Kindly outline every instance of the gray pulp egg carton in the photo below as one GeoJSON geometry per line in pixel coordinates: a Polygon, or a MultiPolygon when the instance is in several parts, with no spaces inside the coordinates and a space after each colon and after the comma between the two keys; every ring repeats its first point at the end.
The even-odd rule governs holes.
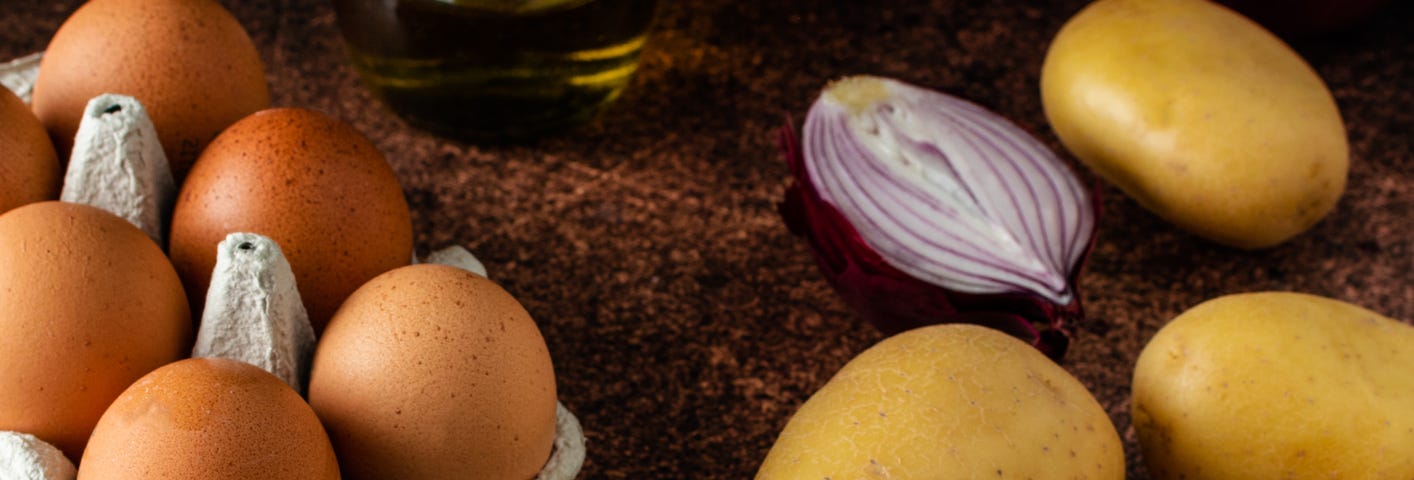
{"type": "MultiPolygon", "coordinates": [[[[220,244],[192,357],[215,357],[239,360],[266,369],[304,396],[317,339],[298,292],[292,268],[274,240],[255,233],[230,233],[220,244]]],[[[60,200],[98,207],[125,218],[162,246],[166,231],[164,215],[172,209],[178,190],[153,125],[140,101],[128,96],[107,94],[93,98],[88,104],[78,129],[60,200]]],[[[18,432],[0,432],[0,478],[30,480],[74,479],[75,467],[59,450],[32,436],[18,432]]],[[[561,403],[557,403],[556,437],[551,455],[537,480],[570,480],[577,477],[586,456],[583,432],[577,418],[561,403]]],[[[0,64],[0,82],[28,103],[43,53],[38,53],[0,64]]],[[[487,273],[483,265],[465,248],[454,246],[430,254],[423,262],[459,267],[485,277],[487,273]]]]}

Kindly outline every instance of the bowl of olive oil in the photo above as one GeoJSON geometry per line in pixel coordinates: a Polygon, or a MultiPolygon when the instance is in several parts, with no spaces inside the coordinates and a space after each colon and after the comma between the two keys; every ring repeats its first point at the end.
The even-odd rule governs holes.
{"type": "Polygon", "coordinates": [[[361,80],[379,100],[410,124],[439,134],[470,141],[522,141],[574,127],[590,120],[622,94],[632,78],[655,16],[657,0],[335,0],[339,27],[361,80]]]}

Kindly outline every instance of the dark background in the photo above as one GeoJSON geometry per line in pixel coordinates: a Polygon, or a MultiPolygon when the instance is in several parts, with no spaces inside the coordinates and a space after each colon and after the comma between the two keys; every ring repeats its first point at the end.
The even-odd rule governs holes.
{"type": "MultiPolygon", "coordinates": [[[[850,358],[882,336],[841,305],[821,279],[802,240],[790,235],[775,212],[789,175],[772,136],[787,114],[800,118],[825,82],[847,74],[887,75],[963,96],[1005,115],[1062,152],[1042,113],[1037,78],[1048,40],[1084,2],[716,0],[665,1],[637,78],[622,100],[595,123],[570,133],[526,145],[483,147],[451,142],[411,129],[376,105],[350,70],[329,3],[316,0],[224,1],[248,30],[265,62],[275,105],[311,107],[351,122],[377,142],[399,174],[412,208],[420,251],[457,243],[469,247],[538,320],[555,360],[561,400],[582,418],[590,447],[583,478],[750,478],[792,412],[850,358]]],[[[1227,293],[1262,290],[1296,290],[1345,300],[1406,321],[1414,319],[1414,49],[1409,33],[1414,3],[1393,2],[1370,21],[1341,34],[1296,39],[1293,44],[1327,82],[1344,115],[1352,150],[1348,188],[1334,212],[1310,231],[1274,249],[1250,253],[1217,246],[1175,230],[1108,186],[1097,244],[1081,280],[1088,314],[1064,366],[1088,386],[1109,412],[1126,444],[1130,478],[1146,478],[1129,421],[1128,386],[1134,360],[1146,340],[1171,317],[1204,300],[1227,293]]],[[[0,60],[41,50],[77,1],[5,0],[0,7],[0,60]]]]}

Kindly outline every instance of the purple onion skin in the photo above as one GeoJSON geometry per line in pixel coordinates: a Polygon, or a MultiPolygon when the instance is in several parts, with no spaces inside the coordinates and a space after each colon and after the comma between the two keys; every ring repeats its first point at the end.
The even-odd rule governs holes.
{"type": "MultiPolygon", "coordinates": [[[[1022,292],[975,294],[954,291],[915,278],[891,266],[869,246],[836,208],[821,199],[807,176],[802,149],[789,121],[779,132],[779,144],[794,178],[778,208],[790,232],[807,239],[819,269],[844,302],[888,336],[922,326],[944,323],[967,323],[985,326],[1005,332],[1031,344],[1053,360],[1060,362],[1067,351],[1075,324],[1085,319],[1077,281],[1094,242],[1093,231],[1084,253],[1067,279],[1076,295],[1068,305],[1058,305],[1036,294],[1022,292]]],[[[1098,189],[1091,188],[1095,217],[1099,219],[1098,189]]]]}

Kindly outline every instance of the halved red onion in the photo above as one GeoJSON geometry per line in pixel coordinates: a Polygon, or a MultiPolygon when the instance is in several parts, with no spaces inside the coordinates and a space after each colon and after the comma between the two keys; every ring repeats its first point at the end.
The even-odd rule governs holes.
{"type": "Polygon", "coordinates": [[[987,325],[1012,333],[1059,360],[1068,345],[1069,325],[1083,316],[1076,288],[1077,272],[1093,241],[1098,210],[1092,193],[1054,152],[1011,122],[981,107],[954,97],[887,78],[860,76],[838,80],[827,87],[809,111],[799,146],[789,126],[782,133],[782,144],[796,179],[782,205],[782,214],[793,231],[808,238],[822,271],[845,300],[888,334],[932,323],[965,322],[987,325]]]}

